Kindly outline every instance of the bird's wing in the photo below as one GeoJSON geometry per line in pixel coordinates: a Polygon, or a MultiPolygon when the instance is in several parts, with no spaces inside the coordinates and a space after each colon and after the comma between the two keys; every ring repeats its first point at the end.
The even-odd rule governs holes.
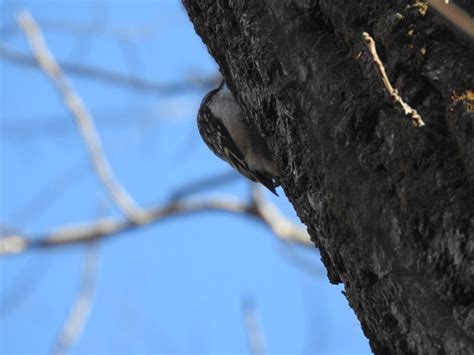
{"type": "MultiPolygon", "coordinates": [[[[245,161],[243,153],[241,151],[237,146],[225,126],[220,121],[207,119],[205,125],[198,120],[198,127],[200,132],[209,148],[220,158],[228,163],[243,175],[252,181],[261,183],[276,195],[275,186],[272,177],[262,172],[252,170],[245,161]],[[215,140],[216,144],[209,144],[209,142],[215,140]]],[[[206,120],[205,115],[211,115],[207,108],[204,108],[203,110],[201,119],[206,120]]]]}

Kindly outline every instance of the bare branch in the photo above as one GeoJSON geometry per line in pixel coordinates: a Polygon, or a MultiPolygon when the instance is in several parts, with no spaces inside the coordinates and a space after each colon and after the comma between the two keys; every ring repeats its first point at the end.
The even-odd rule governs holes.
{"type": "Polygon", "coordinates": [[[398,93],[397,89],[394,88],[390,82],[387,75],[383,64],[379,57],[375,47],[375,43],[373,39],[367,32],[363,32],[363,38],[366,43],[367,47],[375,65],[378,74],[381,79],[386,90],[394,102],[398,104],[404,114],[409,117],[412,121],[413,125],[417,127],[421,127],[425,125],[425,124],[421,117],[417,112],[417,111],[404,102],[400,95],[398,93]]]}
{"type": "MultiPolygon", "coordinates": [[[[67,74],[79,76],[131,89],[161,95],[174,95],[193,90],[206,90],[217,85],[221,80],[219,76],[204,78],[192,78],[185,81],[172,83],[159,83],[145,79],[108,70],[104,68],[98,68],[77,63],[62,61],[57,64],[67,74]]],[[[35,58],[4,46],[0,44],[0,57],[13,63],[36,68],[40,68],[35,58]]]]}
{"type": "Polygon", "coordinates": [[[457,5],[453,3],[449,4],[447,0],[429,0],[429,3],[444,17],[449,21],[457,28],[467,35],[472,39],[474,39],[474,22],[473,18],[457,5]]]}
{"type": "Polygon", "coordinates": [[[76,299],[71,308],[70,313],[62,328],[52,353],[56,355],[65,355],[79,338],[84,328],[90,313],[93,303],[98,265],[98,246],[96,242],[87,246],[86,254],[84,260],[81,286],[76,299]]]}
{"type": "Polygon", "coordinates": [[[170,217],[200,212],[219,211],[250,216],[255,218],[268,226],[279,239],[298,243],[302,245],[314,247],[306,231],[282,216],[274,206],[265,201],[255,188],[251,203],[243,203],[225,199],[196,202],[183,202],[175,200],[162,207],[145,210],[138,209],[121,185],[114,178],[91,118],[86,108],[72,88],[58,65],[50,53],[39,29],[31,16],[25,12],[20,15],[18,21],[22,29],[27,35],[33,52],[40,66],[53,80],[64,99],[67,106],[73,115],[89,150],[90,158],[97,173],[112,199],[122,210],[128,218],[122,219],[103,218],[85,225],[64,227],[40,237],[28,239],[17,232],[0,239],[0,254],[18,253],[31,249],[38,249],[69,244],[89,242],[116,235],[129,230],[156,222],[170,217]]]}
{"type": "Polygon", "coordinates": [[[9,314],[15,311],[19,307],[23,305],[27,300],[31,298],[35,290],[43,279],[46,271],[49,266],[51,259],[47,258],[42,258],[37,256],[29,255],[26,263],[21,268],[17,268],[16,275],[11,282],[7,283],[5,278],[2,277],[2,291],[0,297],[0,318],[4,319],[9,314]]]}
{"type": "MultiPolygon", "coordinates": [[[[95,37],[100,36],[108,36],[118,40],[135,41],[141,39],[148,39],[153,36],[167,25],[163,19],[155,18],[148,23],[123,25],[114,27],[108,24],[100,17],[87,22],[75,22],[44,18],[37,20],[40,26],[47,32],[69,33],[75,35],[95,37]]],[[[0,27],[0,35],[4,36],[13,34],[17,31],[17,27],[13,23],[9,23],[0,27]]],[[[167,18],[167,22],[172,22],[172,18],[167,18]]]]}
{"type": "Polygon", "coordinates": [[[233,213],[242,213],[253,214],[248,209],[247,205],[227,199],[215,200],[193,203],[189,202],[173,202],[162,208],[158,208],[147,210],[141,213],[141,218],[136,223],[129,220],[104,218],[88,224],[62,227],[40,238],[28,239],[17,234],[8,236],[0,239],[0,254],[17,253],[30,249],[39,249],[70,244],[82,243],[105,238],[139,227],[171,217],[201,212],[218,211],[223,211],[233,213]]]}
{"type": "Polygon", "coordinates": [[[12,213],[9,215],[8,220],[12,223],[18,223],[20,220],[22,225],[27,225],[31,219],[36,218],[48,210],[54,203],[60,197],[69,189],[76,186],[85,176],[87,171],[87,165],[82,162],[68,169],[64,174],[55,177],[55,179],[51,180],[37,192],[30,194],[30,198],[12,213]]]}
{"type": "Polygon", "coordinates": [[[291,242],[310,247],[314,247],[307,234],[299,227],[293,224],[285,218],[273,211],[269,213],[260,209],[273,207],[268,204],[262,205],[243,203],[227,198],[222,198],[205,201],[191,202],[182,201],[172,202],[165,206],[142,211],[139,218],[132,220],[105,218],[99,219],[89,224],[60,227],[55,231],[36,238],[26,238],[18,233],[0,238],[0,254],[13,254],[35,249],[41,249],[93,241],[113,236],[172,217],[205,212],[224,212],[252,217],[266,225],[282,240],[291,242]]]}
{"type": "MultiPolygon", "coordinates": [[[[308,274],[317,277],[325,277],[327,273],[322,264],[313,261],[307,260],[295,250],[294,246],[298,246],[293,244],[285,243],[286,244],[281,244],[281,248],[278,250],[282,257],[286,259],[291,265],[308,274]]],[[[318,261],[321,259],[320,258],[314,259],[318,261]]],[[[314,256],[318,256],[316,253],[314,256]]]]}
{"type": "Polygon", "coordinates": [[[209,176],[204,178],[188,184],[182,187],[175,190],[170,196],[169,200],[172,201],[180,200],[191,195],[195,194],[227,184],[228,184],[242,178],[242,176],[233,170],[230,170],[223,173],[217,175],[209,176]]]}
{"type": "Polygon", "coordinates": [[[30,14],[25,11],[18,16],[18,23],[27,36],[30,46],[38,63],[42,68],[50,77],[63,97],[66,105],[75,119],[79,129],[88,149],[90,158],[98,176],[110,197],[129,219],[133,220],[137,218],[139,210],[135,203],[124,188],[121,186],[114,176],[103,149],[101,143],[90,114],[78,95],[74,92],[63,72],[54,59],[45,42],[41,31],[30,14]]]}
{"type": "Polygon", "coordinates": [[[258,217],[262,219],[271,229],[274,234],[284,241],[296,242],[297,244],[314,246],[305,228],[296,226],[292,221],[282,215],[276,207],[264,199],[260,187],[256,184],[252,183],[252,204],[258,217]]]}
{"type": "Polygon", "coordinates": [[[252,298],[243,298],[241,304],[242,302],[242,310],[245,332],[247,336],[248,341],[251,355],[265,354],[265,338],[259,322],[258,316],[255,304],[252,298]]]}

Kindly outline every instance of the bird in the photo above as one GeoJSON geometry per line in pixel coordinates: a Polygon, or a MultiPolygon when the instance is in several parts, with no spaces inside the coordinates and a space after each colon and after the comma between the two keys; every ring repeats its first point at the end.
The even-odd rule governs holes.
{"type": "Polygon", "coordinates": [[[243,112],[233,93],[229,89],[223,79],[218,87],[208,92],[202,100],[197,117],[198,129],[203,140],[213,153],[221,159],[225,161],[241,174],[252,181],[262,184],[273,193],[278,196],[275,188],[279,185],[276,165],[264,140],[252,125],[246,120],[243,112]]]}

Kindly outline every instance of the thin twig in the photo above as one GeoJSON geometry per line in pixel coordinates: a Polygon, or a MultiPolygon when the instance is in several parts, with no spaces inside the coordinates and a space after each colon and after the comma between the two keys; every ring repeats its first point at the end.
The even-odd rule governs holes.
{"type": "MultiPolygon", "coordinates": [[[[136,222],[125,219],[102,218],[87,224],[60,227],[50,233],[32,238],[27,238],[19,233],[6,236],[0,239],[0,254],[15,254],[30,250],[49,248],[100,240],[155,223],[173,217],[206,212],[223,212],[252,217],[267,226],[282,240],[314,248],[314,244],[310,240],[308,234],[304,237],[304,231],[299,227],[293,224],[283,217],[274,213],[268,214],[259,209],[263,208],[254,204],[244,203],[227,198],[204,201],[191,202],[181,201],[172,202],[163,207],[154,208],[142,211],[140,219],[136,222]]],[[[271,206],[265,203],[265,208],[271,206]]]]}
{"type": "MultiPolygon", "coordinates": [[[[129,26],[113,27],[105,23],[94,20],[87,22],[74,22],[44,18],[38,20],[39,24],[45,31],[50,32],[68,33],[76,35],[96,37],[101,36],[109,36],[114,39],[132,41],[130,40],[146,39],[150,38],[163,28],[163,20],[155,19],[148,24],[130,24],[129,26]]],[[[17,28],[14,24],[8,23],[0,27],[0,35],[4,36],[14,34],[17,28]]],[[[167,20],[171,23],[170,19],[167,20]]]]}
{"type": "Polygon", "coordinates": [[[448,1],[438,0],[429,0],[429,3],[444,17],[449,21],[457,28],[467,35],[472,39],[474,39],[474,19],[461,8],[453,3],[449,4],[448,1]]]}
{"type": "MultiPolygon", "coordinates": [[[[103,13],[96,13],[92,19],[86,22],[84,21],[77,22],[67,21],[48,18],[37,19],[41,27],[47,32],[57,32],[63,34],[67,34],[86,37],[94,37],[105,36],[110,37],[115,40],[124,41],[133,41],[149,39],[153,37],[160,31],[164,30],[175,21],[174,16],[167,16],[166,18],[162,16],[148,20],[147,23],[132,23],[125,25],[115,26],[110,24],[105,21],[103,13]]],[[[0,37],[10,36],[16,33],[17,27],[11,23],[0,25],[0,37]]]]}
{"type": "MultiPolygon", "coordinates": [[[[65,73],[100,81],[110,84],[139,91],[160,95],[179,95],[185,92],[195,90],[205,90],[215,86],[222,80],[217,76],[206,78],[191,78],[182,82],[166,83],[161,83],[134,76],[116,72],[103,68],[99,68],[72,62],[62,61],[57,64],[65,73]]],[[[37,60],[33,57],[28,55],[6,47],[0,44],[0,57],[13,63],[35,68],[39,68],[37,60]]]]}
{"type": "Polygon", "coordinates": [[[239,179],[242,179],[241,175],[240,175],[233,170],[230,170],[223,173],[216,175],[209,176],[187,184],[184,186],[177,189],[172,193],[168,199],[169,201],[173,201],[180,200],[191,195],[201,193],[207,190],[214,189],[217,187],[231,183],[239,179]]]}
{"type": "Polygon", "coordinates": [[[18,21],[20,26],[27,35],[30,45],[38,63],[51,78],[64,98],[66,104],[74,116],[89,150],[89,154],[98,175],[115,203],[122,208],[128,218],[124,219],[101,218],[89,224],[62,228],[42,236],[34,238],[26,238],[19,233],[13,234],[0,239],[0,254],[19,253],[28,250],[46,248],[93,241],[116,235],[126,231],[153,223],[170,217],[201,212],[220,211],[253,217],[269,227],[279,239],[298,243],[302,245],[314,247],[306,231],[282,216],[274,206],[265,201],[255,192],[251,203],[246,203],[225,199],[196,202],[189,202],[173,201],[161,207],[145,210],[138,209],[126,192],[114,178],[102,148],[92,120],[85,107],[73,90],[63,73],[46,46],[40,30],[29,13],[25,12],[20,15],[18,21]]]}
{"type": "Polygon", "coordinates": [[[83,161],[81,164],[68,169],[64,174],[56,176],[46,184],[37,193],[31,193],[28,200],[20,205],[13,213],[9,214],[8,220],[12,223],[17,223],[17,221],[21,221],[22,226],[30,224],[32,219],[36,218],[47,211],[52,207],[57,199],[63,196],[64,193],[74,187],[86,176],[87,166],[83,161]]]}
{"type": "Polygon", "coordinates": [[[263,220],[270,228],[274,234],[278,236],[280,240],[295,242],[302,245],[314,245],[311,241],[309,235],[304,227],[299,227],[287,218],[283,216],[275,206],[264,199],[259,186],[252,183],[252,200],[251,202],[255,209],[255,212],[259,218],[263,220]]]}
{"type": "Polygon", "coordinates": [[[371,36],[366,32],[362,32],[363,38],[366,43],[367,47],[375,65],[378,74],[381,79],[386,90],[394,102],[398,104],[405,115],[411,118],[413,124],[417,127],[421,127],[425,125],[425,124],[421,117],[417,112],[417,111],[410,106],[405,102],[403,100],[396,89],[392,85],[389,80],[387,75],[383,64],[379,57],[375,46],[375,42],[371,36]]]}
{"type": "Polygon", "coordinates": [[[15,278],[8,284],[4,278],[2,281],[2,291],[0,297],[0,318],[5,319],[6,316],[14,311],[21,306],[31,298],[41,281],[43,281],[45,272],[49,266],[51,259],[47,258],[40,258],[36,256],[30,255],[27,262],[20,268],[17,268],[15,278]]]}
{"type": "Polygon", "coordinates": [[[246,333],[251,354],[256,355],[265,354],[265,339],[258,317],[257,311],[253,299],[249,298],[245,298],[241,300],[242,307],[242,311],[244,327],[246,333]]]}
{"type": "Polygon", "coordinates": [[[320,259],[317,254],[312,255],[316,257],[316,262],[308,260],[298,253],[298,252],[294,247],[299,246],[293,244],[285,243],[280,245],[280,249],[277,250],[281,255],[284,258],[292,265],[302,271],[308,274],[316,277],[320,277],[324,278],[327,272],[319,261],[320,259]]]}
{"type": "Polygon", "coordinates": [[[111,198],[122,211],[130,220],[135,221],[139,218],[139,214],[140,210],[124,188],[120,184],[115,178],[104,151],[102,147],[101,142],[91,117],[87,109],[80,98],[75,92],[49,50],[40,29],[37,25],[29,12],[25,11],[18,16],[18,21],[19,25],[27,36],[31,49],[38,63],[50,77],[63,97],[66,105],[74,117],[79,129],[88,149],[91,161],[96,172],[103,185],[111,198]]]}
{"type": "Polygon", "coordinates": [[[61,332],[53,349],[52,354],[57,355],[65,355],[79,338],[84,328],[92,308],[98,267],[98,246],[96,242],[87,246],[86,254],[84,260],[82,278],[82,282],[76,299],[71,308],[70,313],[63,326],[61,332]]]}

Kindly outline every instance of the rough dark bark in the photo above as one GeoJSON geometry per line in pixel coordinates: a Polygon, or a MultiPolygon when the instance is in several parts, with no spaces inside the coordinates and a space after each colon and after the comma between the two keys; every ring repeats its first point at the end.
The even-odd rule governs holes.
{"type": "MultiPolygon", "coordinates": [[[[346,296],[357,315],[375,353],[466,354],[474,352],[474,116],[468,90],[474,88],[474,48],[469,40],[446,25],[442,19],[421,1],[272,0],[182,0],[197,31],[205,42],[249,118],[265,138],[278,163],[284,190],[319,248],[331,282],[344,282],[346,296]],[[408,103],[419,111],[427,126],[418,129],[389,102],[361,38],[362,31],[368,31],[374,38],[391,80],[408,103]]],[[[457,2],[473,15],[474,2],[467,0],[457,2]]]]}

